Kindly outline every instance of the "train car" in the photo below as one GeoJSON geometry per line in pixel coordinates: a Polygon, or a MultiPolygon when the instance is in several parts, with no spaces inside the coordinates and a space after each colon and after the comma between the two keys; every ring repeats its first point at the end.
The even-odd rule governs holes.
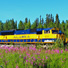
{"type": "Polygon", "coordinates": [[[67,44],[68,40],[67,38],[65,42],[65,38],[64,32],[63,34],[58,28],[40,28],[38,29],[34,29],[20,30],[15,30],[1,31],[0,34],[0,43],[54,43],[55,42],[57,38],[62,39],[65,43],[66,42],[67,44]]]}

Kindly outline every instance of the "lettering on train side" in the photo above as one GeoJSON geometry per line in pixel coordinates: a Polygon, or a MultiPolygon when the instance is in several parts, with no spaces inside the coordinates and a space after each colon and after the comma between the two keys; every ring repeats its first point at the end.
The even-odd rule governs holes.
{"type": "MultiPolygon", "coordinates": [[[[14,38],[26,38],[26,36],[15,37],[14,35],[14,38]]],[[[29,36],[28,37],[29,39],[29,36]]]]}

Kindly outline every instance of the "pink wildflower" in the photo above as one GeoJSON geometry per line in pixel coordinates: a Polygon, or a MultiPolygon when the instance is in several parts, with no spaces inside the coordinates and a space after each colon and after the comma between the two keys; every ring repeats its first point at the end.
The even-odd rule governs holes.
{"type": "Polygon", "coordinates": [[[16,68],[20,68],[17,66],[16,64],[16,68]]]}
{"type": "Polygon", "coordinates": [[[53,48],[52,51],[54,51],[53,48]]]}
{"type": "Polygon", "coordinates": [[[21,58],[21,55],[20,56],[21,58]]]}
{"type": "Polygon", "coordinates": [[[28,60],[25,61],[28,62],[28,60]]]}
{"type": "Polygon", "coordinates": [[[40,58],[40,60],[41,60],[41,59],[40,58]]]}
{"type": "Polygon", "coordinates": [[[7,49],[5,52],[7,53],[7,49]]]}
{"type": "Polygon", "coordinates": [[[47,59],[48,59],[47,55],[46,58],[47,59]]]}
{"type": "Polygon", "coordinates": [[[44,62],[44,57],[43,60],[44,62]]]}
{"type": "Polygon", "coordinates": [[[8,51],[10,52],[11,49],[9,47],[8,51]]]}
{"type": "Polygon", "coordinates": [[[49,49],[48,52],[51,52],[49,49]]]}
{"type": "Polygon", "coordinates": [[[43,65],[44,67],[44,64],[43,65]]]}
{"type": "Polygon", "coordinates": [[[62,62],[64,62],[63,60],[62,62]]]}
{"type": "Polygon", "coordinates": [[[1,57],[1,52],[0,55],[1,57]]]}
{"type": "Polygon", "coordinates": [[[47,51],[46,49],[45,53],[49,52],[47,51]]]}
{"type": "Polygon", "coordinates": [[[30,49],[28,50],[32,50],[32,46],[28,48],[30,49]]]}
{"type": "Polygon", "coordinates": [[[38,55],[40,55],[40,53],[35,53],[38,55]]]}
{"type": "Polygon", "coordinates": [[[36,61],[36,58],[33,58],[34,61],[36,61]]]}
{"type": "Polygon", "coordinates": [[[61,59],[62,61],[62,58],[61,59]]]}
{"type": "Polygon", "coordinates": [[[41,49],[38,50],[41,52],[41,49]]]}
{"type": "Polygon", "coordinates": [[[7,65],[7,61],[6,60],[5,65],[7,65]]]}
{"type": "Polygon", "coordinates": [[[42,62],[43,63],[44,63],[43,59],[42,62]]]}
{"type": "Polygon", "coordinates": [[[33,59],[33,56],[32,57],[33,59]]]}
{"type": "Polygon", "coordinates": [[[28,56],[31,54],[27,53],[25,54],[28,56]]]}
{"type": "Polygon", "coordinates": [[[30,63],[33,65],[33,62],[30,63]]]}
{"type": "Polygon", "coordinates": [[[31,48],[35,51],[37,49],[35,48],[31,48]]]}
{"type": "Polygon", "coordinates": [[[64,50],[67,51],[67,49],[64,50]]]}
{"type": "Polygon", "coordinates": [[[1,47],[0,47],[1,50],[3,48],[1,47]]]}
{"type": "Polygon", "coordinates": [[[51,54],[53,54],[53,51],[51,51],[51,54]]]}
{"type": "Polygon", "coordinates": [[[55,50],[56,53],[59,53],[59,50],[55,50]]]}
{"type": "Polygon", "coordinates": [[[3,58],[3,56],[0,57],[3,58]]]}
{"type": "Polygon", "coordinates": [[[22,58],[25,60],[26,58],[27,57],[22,58]]]}
{"type": "Polygon", "coordinates": [[[39,63],[40,66],[43,64],[39,63]]]}
{"type": "Polygon", "coordinates": [[[17,50],[19,50],[18,46],[16,49],[17,50]]]}
{"type": "Polygon", "coordinates": [[[14,51],[17,49],[13,48],[13,52],[14,51]]]}
{"type": "Polygon", "coordinates": [[[5,46],[4,44],[3,48],[7,47],[5,46]]]}
{"type": "Polygon", "coordinates": [[[61,53],[63,53],[63,50],[61,50],[61,53]]]}
{"type": "Polygon", "coordinates": [[[40,58],[39,56],[38,58],[40,58]]]}

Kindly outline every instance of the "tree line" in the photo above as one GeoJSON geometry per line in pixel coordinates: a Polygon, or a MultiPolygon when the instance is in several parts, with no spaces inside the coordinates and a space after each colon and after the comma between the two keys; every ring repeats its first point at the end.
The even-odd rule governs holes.
{"type": "Polygon", "coordinates": [[[51,27],[59,28],[66,35],[66,37],[68,37],[68,20],[67,20],[64,22],[63,20],[61,23],[59,18],[59,15],[57,13],[55,17],[55,21],[54,21],[54,18],[52,14],[46,14],[46,18],[45,19],[41,18],[41,15],[40,15],[40,19],[38,18],[31,24],[30,19],[28,20],[28,18],[25,18],[25,22],[23,22],[21,19],[17,25],[17,21],[14,21],[14,19],[11,19],[11,20],[6,20],[6,22],[4,23],[2,21],[0,21],[0,31],[4,31],[4,30],[12,30],[12,29],[23,29],[23,30],[26,30],[26,29],[34,29],[34,28],[51,28],[51,27]],[[17,26],[18,25],[18,26],[17,26]]]}

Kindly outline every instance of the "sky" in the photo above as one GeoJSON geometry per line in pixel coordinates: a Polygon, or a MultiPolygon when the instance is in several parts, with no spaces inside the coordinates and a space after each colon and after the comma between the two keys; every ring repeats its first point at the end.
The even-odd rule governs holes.
{"type": "Polygon", "coordinates": [[[29,20],[30,18],[30,20],[32,24],[35,20],[35,19],[40,17],[40,14],[42,18],[45,19],[46,18],[46,14],[52,14],[54,17],[54,19],[57,13],[59,16],[60,21],[61,23],[64,19],[64,21],[68,20],[68,0],[0,0],[0,19],[2,22],[6,22],[4,21],[9,20],[13,18],[15,22],[16,20],[19,24],[19,22],[21,19],[24,23],[26,16],[29,20]]]}

